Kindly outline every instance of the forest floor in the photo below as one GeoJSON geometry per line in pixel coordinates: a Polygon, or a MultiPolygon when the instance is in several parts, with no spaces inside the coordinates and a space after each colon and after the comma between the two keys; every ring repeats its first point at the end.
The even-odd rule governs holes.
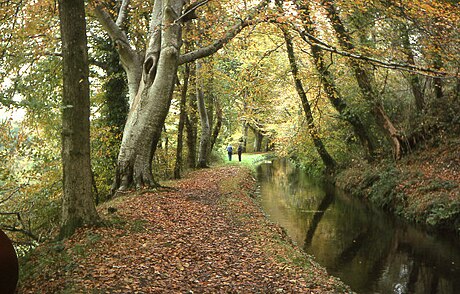
{"type": "Polygon", "coordinates": [[[460,237],[460,138],[451,138],[443,142],[439,142],[437,146],[427,146],[413,152],[397,162],[391,161],[369,164],[358,162],[340,174],[337,180],[337,185],[350,193],[366,198],[381,207],[416,223],[422,224],[437,231],[442,230],[454,232],[460,237]]]}
{"type": "Polygon", "coordinates": [[[62,242],[54,242],[41,245],[22,262],[21,278],[19,293],[337,293],[352,292],[339,280],[331,276],[309,256],[304,253],[290,241],[281,228],[271,222],[265,217],[253,196],[255,181],[249,169],[232,165],[192,171],[184,179],[165,183],[169,187],[156,191],[148,191],[126,194],[98,207],[99,213],[105,221],[106,226],[80,229],[73,237],[62,242]]]}

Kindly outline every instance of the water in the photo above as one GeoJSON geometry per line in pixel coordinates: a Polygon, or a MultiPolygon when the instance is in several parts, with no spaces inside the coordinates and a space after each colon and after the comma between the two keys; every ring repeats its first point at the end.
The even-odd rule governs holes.
{"type": "Polygon", "coordinates": [[[281,225],[296,244],[315,257],[316,261],[327,268],[329,273],[340,278],[358,293],[460,293],[460,242],[441,236],[433,236],[422,230],[395,219],[355,198],[350,197],[330,186],[319,183],[293,168],[286,160],[276,160],[271,163],[262,163],[258,169],[259,191],[262,206],[266,214],[275,222],[281,225]]]}

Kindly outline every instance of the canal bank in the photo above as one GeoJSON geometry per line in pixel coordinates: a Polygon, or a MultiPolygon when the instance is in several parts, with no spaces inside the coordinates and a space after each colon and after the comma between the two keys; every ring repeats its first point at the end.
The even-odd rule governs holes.
{"type": "Polygon", "coordinates": [[[399,161],[384,161],[377,164],[371,164],[360,161],[356,161],[336,176],[336,185],[343,190],[352,195],[374,204],[386,211],[415,223],[422,225],[430,230],[460,236],[460,140],[451,140],[447,143],[443,144],[438,147],[429,147],[415,151],[399,161]]]}
{"type": "Polygon", "coordinates": [[[274,222],[282,226],[293,241],[306,252],[314,256],[319,263],[327,268],[328,272],[340,278],[358,293],[458,293],[460,286],[458,279],[460,272],[460,244],[454,240],[437,235],[432,235],[385,213],[380,209],[367,202],[346,194],[332,186],[320,182],[309,177],[304,173],[296,169],[285,160],[274,160],[262,163],[257,172],[259,186],[257,197],[267,216],[274,222]]]}

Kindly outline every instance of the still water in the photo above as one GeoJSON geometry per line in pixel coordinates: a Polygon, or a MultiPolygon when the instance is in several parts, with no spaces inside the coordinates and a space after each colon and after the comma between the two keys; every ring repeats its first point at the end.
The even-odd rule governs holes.
{"type": "Polygon", "coordinates": [[[460,293],[460,243],[441,236],[433,236],[421,230],[397,220],[365,204],[357,199],[348,196],[331,186],[319,183],[296,169],[285,159],[262,163],[258,168],[259,195],[263,209],[270,219],[284,227],[293,241],[304,250],[315,257],[316,261],[327,268],[329,273],[340,278],[359,293],[460,293]]]}

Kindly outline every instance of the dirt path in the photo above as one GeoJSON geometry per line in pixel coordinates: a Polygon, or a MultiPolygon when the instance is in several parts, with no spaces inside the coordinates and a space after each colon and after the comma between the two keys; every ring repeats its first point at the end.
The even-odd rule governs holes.
{"type": "Polygon", "coordinates": [[[121,197],[100,207],[100,212],[112,225],[105,227],[81,230],[71,239],[61,244],[50,244],[39,249],[27,264],[34,267],[23,280],[19,293],[219,293],[330,293],[345,292],[346,287],[334,278],[328,276],[326,272],[289,243],[281,229],[269,222],[249,195],[254,187],[254,180],[249,172],[237,167],[222,167],[191,172],[187,178],[170,184],[174,188],[164,191],[121,197]]]}

